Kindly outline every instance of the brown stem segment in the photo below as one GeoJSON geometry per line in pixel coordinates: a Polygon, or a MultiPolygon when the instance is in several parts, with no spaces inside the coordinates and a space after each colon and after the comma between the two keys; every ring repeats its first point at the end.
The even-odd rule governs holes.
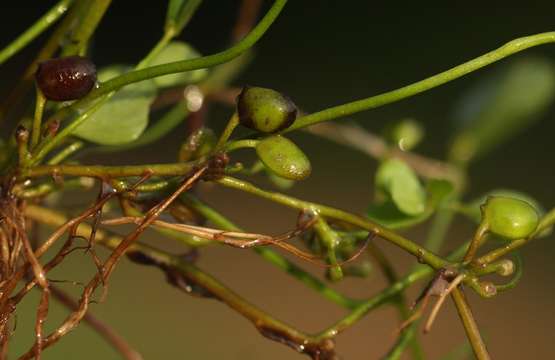
{"type": "Polygon", "coordinates": [[[451,294],[464,327],[468,338],[472,346],[475,355],[478,360],[490,360],[491,358],[484,342],[480,334],[480,332],[469,305],[461,288],[454,288],[451,294]]]}

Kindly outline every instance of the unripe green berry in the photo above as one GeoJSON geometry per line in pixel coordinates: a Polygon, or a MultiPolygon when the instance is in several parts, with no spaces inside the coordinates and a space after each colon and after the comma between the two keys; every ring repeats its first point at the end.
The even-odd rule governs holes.
{"type": "Polygon", "coordinates": [[[260,141],[256,147],[256,151],[259,158],[266,167],[275,174],[281,177],[292,180],[302,180],[309,176],[311,172],[311,166],[309,160],[303,152],[290,140],[282,136],[277,135],[268,137],[260,141]]]}
{"type": "Polygon", "coordinates": [[[487,224],[489,232],[510,239],[518,239],[525,238],[532,234],[536,229],[539,222],[539,218],[538,214],[533,206],[526,202],[518,199],[498,196],[490,196],[482,206],[482,215],[487,224]]]}
{"type": "Polygon", "coordinates": [[[237,99],[237,109],[240,123],[244,126],[263,133],[274,133],[283,130],[292,125],[296,118],[297,114],[297,107],[290,98],[274,90],[260,87],[253,87],[245,86],[237,99]]]}

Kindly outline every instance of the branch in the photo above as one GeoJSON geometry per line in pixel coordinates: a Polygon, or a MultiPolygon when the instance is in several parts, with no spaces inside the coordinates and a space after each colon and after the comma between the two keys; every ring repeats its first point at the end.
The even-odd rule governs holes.
{"type": "Polygon", "coordinates": [[[499,48],[458,66],[415,83],[389,92],[330,108],[298,118],[293,125],[282,132],[285,133],[321,122],[343,117],[382,106],[388,104],[413,96],[449,82],[504,58],[511,55],[532,47],[555,42],[555,32],[548,32],[515,39],[507,43],[499,48]]]}
{"type": "Polygon", "coordinates": [[[325,217],[345,222],[361,228],[377,235],[387,240],[415,256],[421,261],[426,263],[435,269],[439,269],[448,265],[445,260],[406,238],[365,218],[340,210],[330,207],[297,199],[277,192],[266,191],[259,188],[250,183],[234,178],[226,176],[215,182],[221,185],[250,193],[255,195],[286,206],[300,210],[311,210],[325,217]]]}

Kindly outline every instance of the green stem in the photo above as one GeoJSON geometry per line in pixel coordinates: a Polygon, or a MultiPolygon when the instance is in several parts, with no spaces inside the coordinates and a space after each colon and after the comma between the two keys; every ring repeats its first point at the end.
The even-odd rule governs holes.
{"type": "MultiPolygon", "coordinates": [[[[339,305],[348,309],[353,309],[360,304],[360,301],[348,298],[331,288],[321,281],[281,255],[270,249],[265,247],[255,247],[253,250],[259,255],[272,264],[276,266],[314,290],[329,300],[339,305]]],[[[185,194],[180,197],[185,203],[211,222],[218,227],[224,230],[233,231],[242,231],[241,229],[215,210],[197,199],[188,194],[185,194]]]]}
{"type": "Polygon", "coordinates": [[[477,360],[489,360],[490,356],[480,334],[479,329],[473,315],[469,305],[461,289],[455,288],[451,294],[464,327],[468,338],[470,342],[477,360]]]}
{"type": "Polygon", "coordinates": [[[323,246],[327,252],[327,258],[328,264],[333,265],[329,270],[330,278],[334,281],[340,281],[343,277],[343,273],[341,268],[338,264],[335,250],[339,243],[340,243],[341,239],[338,235],[329,225],[323,217],[318,216],[316,221],[314,225],[314,229],[320,239],[323,246]]]}
{"type": "Polygon", "coordinates": [[[363,302],[355,308],[346,316],[332,326],[318,334],[318,339],[333,338],[339,333],[348,328],[361,319],[370,311],[388,302],[414,283],[431,275],[433,270],[430,268],[422,268],[414,272],[413,272],[389,287],[385,289],[373,297],[363,302]]]}
{"type": "Polygon", "coordinates": [[[426,263],[436,269],[440,269],[448,264],[445,260],[417,244],[394,232],[362,217],[334,208],[314,203],[301,200],[276,192],[265,191],[248,182],[230,177],[225,177],[215,182],[224,186],[247,192],[252,194],[286,206],[300,210],[311,210],[322,216],[346,222],[373,233],[389,241],[415,256],[421,261],[426,263]]]}
{"type": "Polygon", "coordinates": [[[35,110],[32,129],[30,149],[32,150],[38,143],[40,139],[42,120],[44,109],[46,103],[46,99],[41,91],[37,86],[36,91],[36,101],[35,110]]]}
{"type": "Polygon", "coordinates": [[[137,64],[136,69],[142,69],[149,65],[154,58],[167,46],[170,41],[174,38],[175,34],[173,31],[165,31],[162,37],[145,57],[137,64]]]}
{"type": "Polygon", "coordinates": [[[169,63],[146,68],[145,69],[132,71],[112,79],[102,84],[99,88],[94,90],[85,98],[81,101],[86,102],[118,89],[126,85],[164,75],[195,70],[215,66],[229,61],[237,57],[250,48],[261,38],[275,20],[288,0],[276,0],[268,12],[255,28],[244,38],[234,46],[222,52],[200,58],[169,63]]]}
{"type": "Polygon", "coordinates": [[[259,142],[259,140],[253,139],[246,139],[242,140],[238,140],[230,142],[225,146],[225,150],[226,152],[230,152],[243,148],[255,148],[259,142]]]}
{"type": "MultiPolygon", "coordinates": [[[[415,335],[415,331],[414,326],[410,326],[409,328],[402,332],[391,351],[387,354],[386,359],[396,359],[401,356],[407,345],[411,346],[413,360],[419,360],[424,359],[424,354],[421,346],[415,335]]],[[[381,270],[388,282],[389,286],[391,286],[398,282],[398,276],[393,266],[383,252],[378,247],[371,243],[368,246],[369,253],[379,266],[381,270]]],[[[392,301],[396,307],[402,321],[407,320],[410,316],[410,312],[407,306],[407,301],[403,292],[400,292],[392,301]]]]}
{"type": "Polygon", "coordinates": [[[48,11],[30,27],[12,42],[0,51],[0,64],[4,63],[4,62],[18,52],[59,19],[68,9],[73,0],[61,0],[53,7],[48,11]]]}
{"type": "Polygon", "coordinates": [[[192,18],[198,8],[201,4],[203,0],[190,0],[185,2],[181,1],[169,1],[168,7],[170,7],[167,12],[165,27],[165,32],[170,33],[179,34],[192,18]],[[176,8],[171,6],[176,4],[179,4],[180,9],[174,9],[176,8]]]}
{"type": "Polygon", "coordinates": [[[446,83],[493,63],[513,54],[535,46],[555,42],[555,32],[547,32],[530,36],[518,38],[507,43],[499,48],[453,68],[415,83],[389,92],[330,108],[298,118],[292,126],[282,132],[285,133],[317,123],[347,116],[356,113],[372,109],[410,97],[446,83]]]}
{"type": "MultiPolygon", "coordinates": [[[[60,111],[63,114],[71,113],[72,110],[82,114],[75,119],[53,138],[46,141],[39,147],[34,155],[32,164],[35,165],[50,151],[68,136],[88,118],[95,111],[103,104],[102,100],[97,101],[93,107],[88,110],[84,110],[91,104],[92,100],[102,97],[103,100],[112,93],[122,87],[129,84],[145,80],[164,75],[194,70],[214,66],[228,61],[240,55],[254,45],[266,31],[277,17],[288,0],[276,0],[271,8],[266,15],[254,29],[244,39],[228,50],[209,56],[165,64],[137,70],[129,72],[108,81],[98,88],[90,92],[87,96],[68,107],[64,108],[60,111]]],[[[54,115],[55,118],[59,118],[61,114],[59,113],[54,115]]]]}
{"type": "Polygon", "coordinates": [[[188,174],[198,164],[195,162],[188,162],[184,163],[153,164],[137,165],[110,166],[92,165],[47,165],[34,167],[21,171],[20,178],[30,178],[48,175],[65,176],[79,176],[101,178],[111,178],[137,176],[141,176],[147,173],[152,173],[152,175],[167,176],[182,176],[188,174]]]}
{"type": "Polygon", "coordinates": [[[75,141],[62,150],[54,156],[48,161],[48,165],[56,165],[60,163],[76,152],[80,150],[84,145],[84,142],[80,141],[75,141]]]}
{"type": "Polygon", "coordinates": [[[78,54],[83,55],[85,54],[87,45],[90,39],[106,12],[111,3],[111,0],[96,0],[94,1],[83,1],[87,5],[82,8],[79,21],[76,26],[71,35],[71,39],[67,46],[65,46],[62,52],[62,56],[66,56],[78,54]]]}
{"type": "MultiPolygon", "coordinates": [[[[385,357],[383,357],[383,360],[397,360],[401,358],[403,354],[405,349],[409,344],[414,343],[413,340],[416,339],[416,329],[414,326],[410,326],[410,327],[404,330],[399,336],[395,344],[385,357]]],[[[421,360],[425,358],[419,354],[421,360]]],[[[418,344],[418,342],[415,343],[418,344]]],[[[413,356],[414,359],[414,353],[413,356]]]]}
{"type": "MultiPolygon", "coordinates": [[[[371,298],[362,302],[352,310],[349,314],[329,328],[319,333],[317,337],[319,339],[332,338],[342,331],[346,329],[364,317],[369,311],[373,310],[382,305],[389,302],[403,292],[407,287],[420,280],[428,277],[433,273],[433,269],[429,267],[422,267],[410,273],[403,278],[371,298]]],[[[456,259],[463,255],[468,245],[464,244],[446,257],[450,260],[456,259]]]]}
{"type": "MultiPolygon", "coordinates": [[[[439,208],[434,218],[424,245],[430,251],[438,252],[440,249],[443,243],[453,219],[454,213],[449,207],[445,201],[439,208]]],[[[413,352],[413,358],[423,358],[422,351],[417,352],[419,345],[416,336],[416,331],[419,321],[415,320],[408,328],[403,331],[396,343],[385,359],[396,359],[400,357],[407,345],[411,345],[413,352]]],[[[413,269],[414,272],[425,267],[422,265],[416,265],[413,269]]]]}
{"type": "Polygon", "coordinates": [[[487,221],[482,221],[476,231],[468,249],[463,259],[463,264],[467,264],[473,259],[477,252],[480,246],[484,243],[489,227],[487,221]]]}
{"type": "Polygon", "coordinates": [[[222,149],[230,137],[234,129],[238,126],[239,122],[239,117],[236,111],[232,116],[228,122],[217,143],[215,147],[215,152],[222,150],[222,149]]]}

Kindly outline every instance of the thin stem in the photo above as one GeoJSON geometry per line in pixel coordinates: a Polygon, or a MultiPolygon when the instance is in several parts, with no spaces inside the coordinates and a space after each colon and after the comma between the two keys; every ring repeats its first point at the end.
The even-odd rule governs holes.
{"type": "Polygon", "coordinates": [[[38,143],[40,139],[41,131],[42,120],[44,109],[46,103],[46,99],[43,94],[41,90],[36,86],[36,101],[35,110],[32,129],[30,149],[32,150],[38,143]]]}
{"type": "MultiPolygon", "coordinates": [[[[386,359],[396,359],[402,355],[406,346],[410,344],[412,352],[412,356],[414,360],[424,359],[424,354],[421,346],[415,335],[414,327],[410,327],[402,332],[393,348],[386,357],[386,359]]],[[[389,285],[391,286],[398,282],[398,276],[393,266],[389,260],[385,255],[378,247],[371,243],[368,246],[368,251],[371,256],[379,266],[389,285]]],[[[397,308],[401,321],[407,320],[410,316],[410,312],[407,306],[407,301],[403,292],[400,292],[393,301],[394,304],[397,308]]]]}
{"type": "Polygon", "coordinates": [[[0,64],[4,63],[4,62],[23,48],[44,31],[53,24],[67,11],[73,0],[61,0],[48,11],[30,27],[12,42],[0,51],[0,64]]]}
{"type": "Polygon", "coordinates": [[[300,210],[310,210],[325,217],[342,221],[359,227],[375,234],[389,241],[415,256],[421,261],[431,266],[436,269],[440,269],[448,264],[445,260],[406,238],[365,218],[334,208],[314,203],[301,200],[276,192],[265,191],[245,181],[230,177],[225,177],[215,182],[219,184],[255,195],[286,206],[300,210]]]}
{"type": "Polygon", "coordinates": [[[249,34],[234,46],[222,52],[200,58],[175,62],[146,68],[141,70],[137,70],[121,75],[106,82],[100,87],[94,90],[82,101],[87,102],[129,84],[153,78],[164,75],[195,70],[215,66],[229,61],[235,58],[253,46],[264,34],[275,20],[287,2],[287,0],[276,0],[265,16],[249,34]]]}
{"type": "Polygon", "coordinates": [[[477,360],[489,360],[490,356],[480,334],[478,326],[474,318],[470,307],[461,289],[455,287],[451,294],[464,327],[468,338],[471,344],[477,360]]]}
{"type": "Polygon", "coordinates": [[[54,156],[48,161],[48,165],[56,165],[60,163],[76,152],[80,150],[84,146],[84,142],[80,141],[75,141],[66,147],[54,156]]]}
{"type": "Polygon", "coordinates": [[[138,165],[109,166],[81,165],[46,165],[33,167],[23,171],[20,176],[26,178],[38,177],[47,175],[66,176],[64,175],[104,178],[139,176],[149,173],[161,176],[178,176],[185,175],[191,171],[199,163],[193,162],[186,162],[184,163],[152,164],[138,165]]]}
{"type": "Polygon", "coordinates": [[[237,112],[235,112],[232,116],[228,122],[217,143],[215,147],[215,151],[218,151],[222,149],[231,135],[234,129],[238,126],[239,122],[239,117],[237,112]]]}
{"type": "MultiPolygon", "coordinates": [[[[390,301],[404,291],[407,287],[420,280],[428,277],[433,273],[433,269],[429,267],[422,267],[410,273],[400,280],[371,298],[362,302],[352,310],[349,314],[329,328],[319,333],[317,339],[330,338],[335,336],[340,332],[348,328],[361,319],[370,311],[390,301]]],[[[462,256],[468,245],[464,244],[446,257],[450,260],[456,259],[462,256]]]]}
{"type": "Polygon", "coordinates": [[[62,56],[75,55],[75,54],[84,55],[86,52],[86,47],[90,39],[106,12],[111,3],[111,0],[94,0],[96,1],[83,2],[87,5],[82,8],[82,13],[79,14],[80,16],[79,22],[76,24],[76,28],[72,31],[71,38],[71,42],[63,48],[62,56]]]}
{"type": "Polygon", "coordinates": [[[238,140],[230,142],[225,146],[225,150],[226,152],[230,152],[234,151],[238,149],[247,148],[255,148],[260,141],[255,139],[245,139],[243,140],[238,140]]]}
{"type": "MultiPolygon", "coordinates": [[[[87,108],[94,99],[106,96],[126,85],[168,74],[183,72],[214,66],[231,60],[240,55],[254,45],[263,35],[277,17],[288,0],[276,0],[271,8],[266,15],[248,36],[231,48],[225,51],[212,55],[195,59],[181,61],[135,70],[124,74],[108,81],[98,88],[90,92],[87,96],[68,107],[62,109],[61,113],[69,113],[73,110],[83,114],[76,118],[54,137],[43,143],[33,155],[33,165],[37,164],[50,151],[68,136],[85,121],[103,104],[102,100],[95,103],[92,108],[84,112],[83,109],[87,108]]],[[[54,114],[55,118],[60,116],[60,114],[54,114]]]]}
{"type": "Polygon", "coordinates": [[[468,249],[463,259],[463,263],[467,264],[475,257],[476,253],[479,248],[484,242],[487,234],[488,228],[488,222],[482,222],[476,231],[468,249]]]}
{"type": "MultiPolygon", "coordinates": [[[[324,283],[289,260],[271,249],[263,247],[256,247],[252,250],[269,262],[297,279],[310,288],[316,291],[324,297],[333,302],[345,308],[352,309],[359,305],[361,301],[348,298],[335,290],[329,287],[324,283]]],[[[181,198],[185,203],[222,230],[235,231],[241,231],[241,229],[221,214],[197,199],[188,194],[184,194],[181,198]]]]}
{"type": "Polygon", "coordinates": [[[282,132],[285,133],[317,123],[347,116],[356,113],[372,109],[410,97],[446,83],[500,60],[506,57],[529,48],[536,46],[555,42],[555,32],[547,32],[530,36],[518,38],[507,43],[499,48],[453,68],[420,81],[398,89],[378,95],[330,108],[298,118],[292,126],[282,132]]]}
{"type": "Polygon", "coordinates": [[[136,69],[142,69],[149,65],[154,58],[167,46],[170,41],[174,38],[175,34],[173,31],[166,31],[161,38],[146,56],[137,64],[136,69]]]}

